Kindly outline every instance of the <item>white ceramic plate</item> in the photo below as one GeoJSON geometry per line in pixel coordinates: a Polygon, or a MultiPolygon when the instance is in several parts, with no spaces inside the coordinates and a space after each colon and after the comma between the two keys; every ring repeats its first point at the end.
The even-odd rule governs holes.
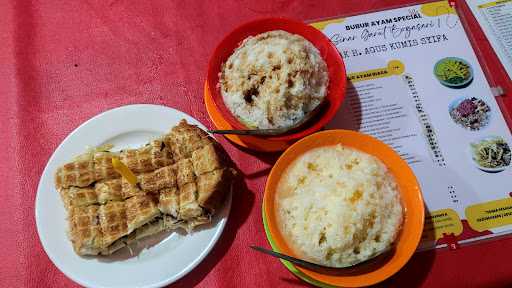
{"type": "Polygon", "coordinates": [[[167,285],[184,276],[201,262],[213,247],[223,231],[229,214],[231,203],[231,193],[224,206],[217,214],[210,225],[198,229],[189,235],[179,232],[166,232],[143,240],[134,248],[136,256],[132,256],[126,248],[107,257],[81,257],[74,253],[71,243],[68,239],[66,214],[58,192],[54,189],[53,174],[57,167],[69,161],[76,155],[83,153],[87,147],[92,147],[108,143],[115,145],[113,150],[140,147],[151,139],[163,134],[182,119],[186,119],[188,123],[197,125],[203,129],[207,128],[189,115],[168,107],[153,105],[130,105],[107,111],[89,120],[73,131],[58,147],[48,161],[39,183],[35,206],[35,214],[38,234],[45,251],[54,264],[67,276],[81,285],[92,287],[155,287],[167,285]]]}

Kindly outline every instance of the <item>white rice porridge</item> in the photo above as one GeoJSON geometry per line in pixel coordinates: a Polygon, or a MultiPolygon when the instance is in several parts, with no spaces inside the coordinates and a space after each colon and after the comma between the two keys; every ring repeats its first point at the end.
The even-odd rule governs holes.
{"type": "Polygon", "coordinates": [[[292,126],[302,119],[323,101],[327,93],[328,79],[327,65],[322,58],[318,49],[303,37],[280,30],[276,30],[246,38],[222,66],[219,83],[224,102],[230,111],[243,123],[251,128],[279,128],[292,126]]]}
{"type": "Polygon", "coordinates": [[[397,185],[394,178],[382,162],[373,156],[354,149],[337,145],[313,149],[296,159],[285,172],[278,185],[276,205],[278,213],[278,222],[279,228],[294,251],[305,259],[316,263],[333,267],[344,267],[368,259],[391,246],[400,231],[403,219],[403,210],[397,185]]]}

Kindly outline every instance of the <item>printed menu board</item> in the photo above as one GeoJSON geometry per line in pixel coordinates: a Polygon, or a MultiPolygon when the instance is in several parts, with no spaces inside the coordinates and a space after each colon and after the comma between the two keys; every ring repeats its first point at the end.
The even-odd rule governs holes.
{"type": "Polygon", "coordinates": [[[512,137],[455,10],[445,1],[441,1],[343,18],[327,20],[310,24],[324,32],[337,47],[345,62],[349,82],[346,97],[342,108],[328,127],[355,130],[372,135],[391,146],[413,169],[420,183],[427,209],[426,221],[420,249],[449,246],[455,248],[458,244],[496,236],[512,232],[512,180],[511,153],[512,137]]]}
{"type": "Polygon", "coordinates": [[[466,1],[477,20],[483,29],[492,46],[506,70],[510,78],[512,78],[512,0],[491,1],[487,0],[466,0],[466,1]]]}

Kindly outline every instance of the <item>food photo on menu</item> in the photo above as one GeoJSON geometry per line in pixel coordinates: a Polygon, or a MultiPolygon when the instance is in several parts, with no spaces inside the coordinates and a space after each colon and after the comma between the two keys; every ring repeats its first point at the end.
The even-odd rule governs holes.
{"type": "Polygon", "coordinates": [[[512,287],[512,269],[505,264],[512,255],[507,245],[512,243],[512,111],[510,69],[512,50],[507,19],[512,19],[511,1],[459,1],[346,1],[278,1],[192,2],[156,1],[129,4],[122,1],[65,4],[16,1],[5,4],[7,48],[1,55],[11,59],[0,73],[0,85],[7,88],[6,112],[0,121],[12,124],[14,134],[2,134],[1,143],[7,148],[6,167],[0,171],[8,181],[1,222],[7,229],[7,240],[17,244],[8,250],[0,287],[366,287],[512,287]],[[491,268],[503,262],[502,270],[491,268]]]}

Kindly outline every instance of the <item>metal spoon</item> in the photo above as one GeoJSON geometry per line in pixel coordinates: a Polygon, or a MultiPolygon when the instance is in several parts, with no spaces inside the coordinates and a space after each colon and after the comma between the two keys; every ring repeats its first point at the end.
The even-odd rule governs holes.
{"type": "Polygon", "coordinates": [[[368,263],[369,260],[375,260],[385,258],[392,255],[390,252],[394,251],[395,245],[392,246],[380,252],[365,260],[360,261],[352,264],[353,265],[342,267],[334,267],[326,266],[314,263],[297,258],[287,255],[271,250],[262,247],[251,245],[250,247],[255,250],[271,256],[285,260],[302,267],[315,271],[328,274],[333,274],[337,275],[346,274],[350,274],[354,272],[360,272],[363,265],[368,263]]]}
{"type": "Polygon", "coordinates": [[[213,134],[226,134],[247,135],[270,136],[280,135],[285,133],[290,132],[298,128],[318,114],[319,111],[327,104],[328,100],[324,100],[302,119],[293,125],[288,127],[269,129],[253,129],[239,130],[235,129],[225,130],[207,130],[213,134]]]}

